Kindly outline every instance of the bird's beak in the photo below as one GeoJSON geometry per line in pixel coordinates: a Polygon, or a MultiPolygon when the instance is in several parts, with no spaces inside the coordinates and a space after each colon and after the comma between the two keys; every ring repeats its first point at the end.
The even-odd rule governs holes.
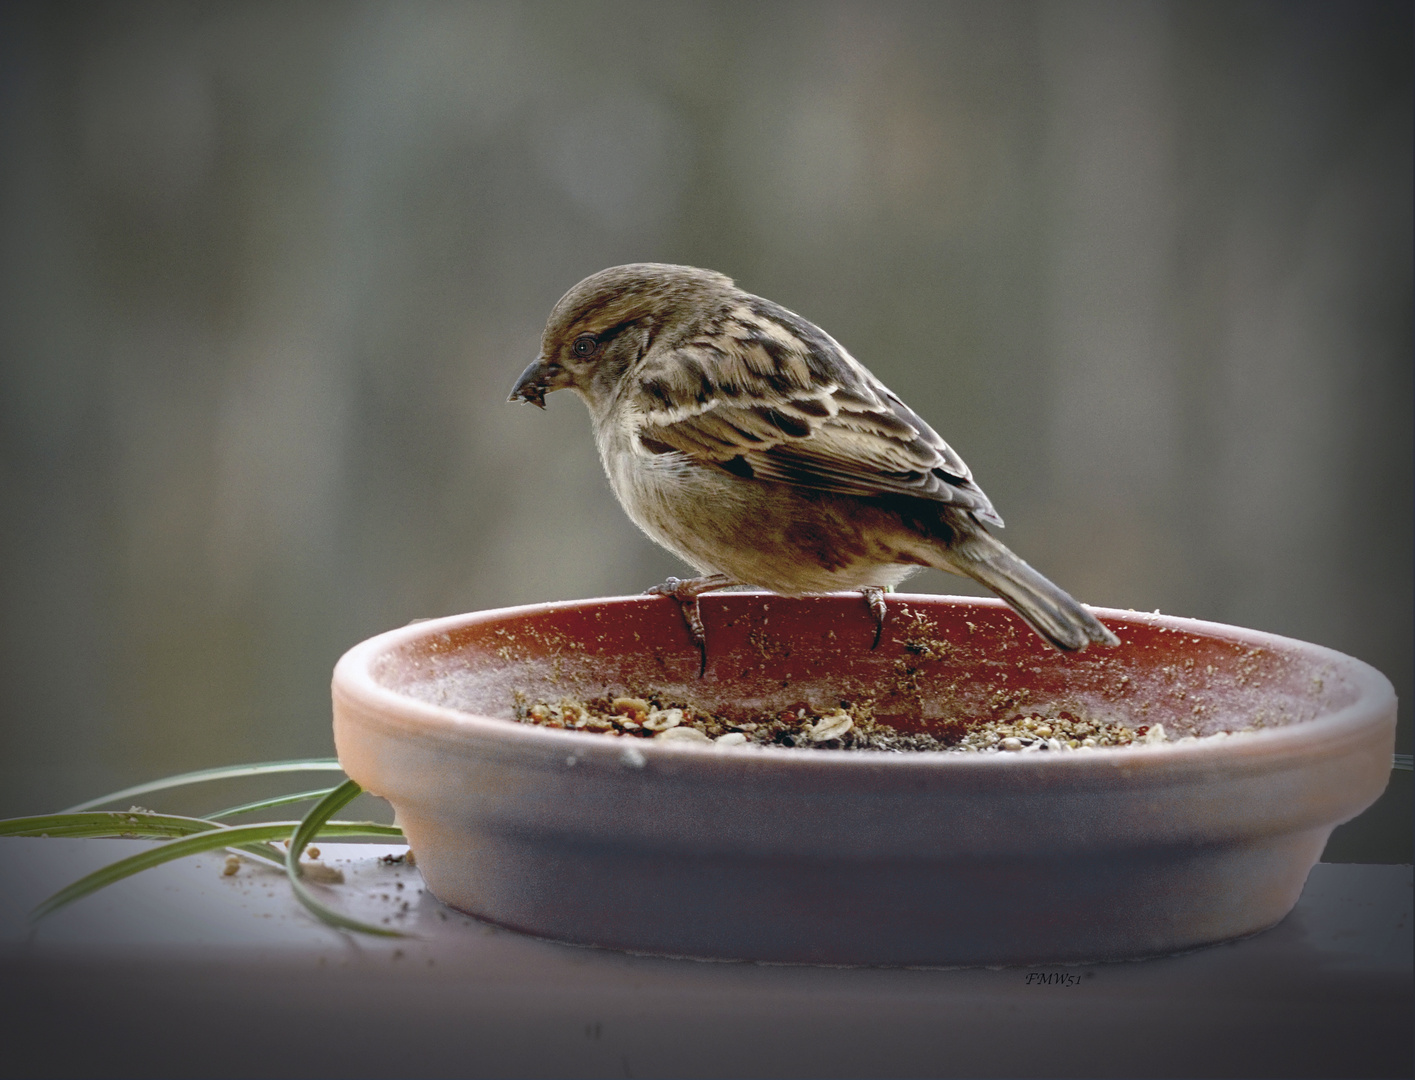
{"type": "Polygon", "coordinates": [[[545,405],[544,399],[545,394],[569,385],[569,381],[560,365],[537,358],[521,373],[508,399],[509,402],[521,401],[528,402],[544,409],[545,405]]]}

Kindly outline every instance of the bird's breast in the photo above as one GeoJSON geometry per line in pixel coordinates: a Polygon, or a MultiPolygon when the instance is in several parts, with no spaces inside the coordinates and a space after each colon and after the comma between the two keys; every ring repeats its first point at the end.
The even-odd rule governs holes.
{"type": "Polygon", "coordinates": [[[646,535],[702,572],[724,574],[736,581],[786,594],[824,592],[870,585],[897,585],[913,568],[898,564],[898,551],[890,541],[898,521],[864,502],[741,476],[678,452],[653,453],[625,437],[612,435],[598,439],[606,475],[625,512],[646,535]]]}

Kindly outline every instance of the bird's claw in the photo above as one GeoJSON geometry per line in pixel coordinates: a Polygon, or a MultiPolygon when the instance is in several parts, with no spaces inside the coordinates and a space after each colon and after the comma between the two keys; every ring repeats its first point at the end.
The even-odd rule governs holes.
{"type": "Polygon", "coordinates": [[[882,587],[865,586],[859,590],[867,602],[876,622],[876,630],[871,649],[877,648],[881,642],[883,628],[887,611],[885,596],[887,590],[882,587]]]}
{"type": "Polygon", "coordinates": [[[699,598],[702,593],[726,587],[734,583],[720,574],[707,577],[687,579],[670,577],[663,583],[645,590],[645,595],[661,595],[670,597],[677,601],[688,630],[700,653],[701,659],[699,677],[705,675],[707,659],[706,633],[700,610],[699,598]]]}

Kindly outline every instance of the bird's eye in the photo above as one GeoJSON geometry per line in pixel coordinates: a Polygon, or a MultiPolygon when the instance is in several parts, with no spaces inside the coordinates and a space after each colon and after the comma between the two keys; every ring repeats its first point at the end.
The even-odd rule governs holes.
{"type": "Polygon", "coordinates": [[[598,347],[599,343],[595,336],[591,334],[582,334],[575,339],[572,345],[572,351],[576,357],[586,358],[594,354],[598,347]]]}

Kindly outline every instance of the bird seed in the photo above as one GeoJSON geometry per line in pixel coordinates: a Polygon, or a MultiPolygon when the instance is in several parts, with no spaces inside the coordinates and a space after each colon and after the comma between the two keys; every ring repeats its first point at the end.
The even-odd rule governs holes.
{"type": "MultiPolygon", "coordinates": [[[[592,731],[629,740],[652,738],[683,743],[711,743],[716,747],[767,746],[807,749],[838,749],[895,752],[939,751],[957,753],[1008,754],[1088,752],[1108,748],[1170,745],[1202,741],[1192,734],[1173,739],[1161,724],[1129,726],[1118,721],[1078,716],[1069,710],[1037,711],[1000,720],[962,720],[944,717],[930,723],[931,731],[905,731],[874,718],[868,703],[842,701],[836,707],[817,710],[802,706],[743,719],[730,719],[678,702],[663,701],[653,696],[518,703],[514,714],[518,721],[547,727],[592,731]]],[[[634,747],[625,747],[622,759],[628,767],[642,767],[643,757],[634,747]]],[[[1205,740],[1243,733],[1219,731],[1205,740]]]]}

